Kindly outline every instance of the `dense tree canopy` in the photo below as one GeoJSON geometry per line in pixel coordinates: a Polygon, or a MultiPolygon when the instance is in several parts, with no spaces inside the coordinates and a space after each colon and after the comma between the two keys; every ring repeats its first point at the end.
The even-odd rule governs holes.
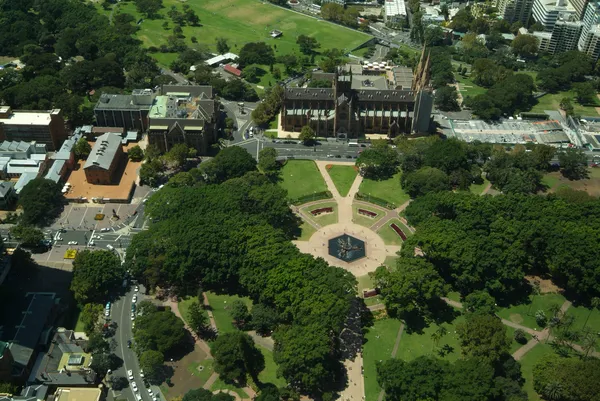
{"type": "Polygon", "coordinates": [[[103,303],[107,300],[107,295],[116,288],[123,279],[125,271],[121,264],[118,256],[113,252],[101,250],[93,251],[84,250],[78,252],[73,262],[73,278],[71,284],[71,290],[74,294],[75,299],[81,306],[90,302],[103,303]]]}
{"type": "Polygon", "coordinates": [[[533,384],[536,391],[548,400],[581,401],[598,399],[598,394],[600,394],[600,360],[593,358],[589,359],[563,358],[553,354],[545,356],[534,366],[533,373],[533,384]]]}
{"type": "Polygon", "coordinates": [[[63,197],[61,191],[61,187],[53,181],[42,178],[36,178],[25,185],[20,194],[18,203],[23,209],[23,213],[20,217],[22,222],[26,225],[47,225],[53,218],[59,214],[62,206],[63,197]]]}
{"type": "Polygon", "coordinates": [[[211,349],[211,353],[215,359],[214,366],[215,370],[225,382],[235,382],[245,384],[249,374],[256,381],[259,373],[264,369],[265,365],[264,357],[260,351],[255,345],[253,340],[247,333],[239,331],[234,331],[218,336],[211,349]]]}
{"type": "Polygon", "coordinates": [[[418,198],[408,206],[405,213],[409,223],[417,227],[417,233],[403,244],[402,253],[412,257],[415,248],[419,247],[445,280],[465,296],[474,291],[485,289],[499,302],[513,302],[526,293],[529,286],[524,286],[524,276],[529,273],[550,274],[555,282],[569,293],[585,302],[600,294],[598,279],[600,275],[600,256],[599,237],[596,233],[599,229],[600,201],[570,202],[554,195],[542,196],[511,195],[492,197],[482,197],[469,194],[437,193],[418,198]]]}
{"type": "Polygon", "coordinates": [[[360,174],[367,178],[376,179],[386,179],[392,176],[396,171],[398,164],[398,155],[396,151],[385,144],[371,146],[363,151],[362,151],[356,161],[356,165],[360,170],[360,174]]]}
{"type": "Polygon", "coordinates": [[[153,350],[165,354],[182,344],[185,338],[185,331],[183,321],[176,316],[171,310],[160,310],[149,301],[142,301],[138,307],[138,316],[136,319],[136,324],[133,330],[135,341],[136,349],[142,353],[149,350],[153,350]]]}
{"type": "Polygon", "coordinates": [[[205,163],[201,164],[200,169],[206,176],[205,180],[210,183],[220,183],[232,178],[240,177],[247,173],[256,169],[256,161],[245,149],[235,146],[224,148],[219,152],[216,157],[205,163]]]}

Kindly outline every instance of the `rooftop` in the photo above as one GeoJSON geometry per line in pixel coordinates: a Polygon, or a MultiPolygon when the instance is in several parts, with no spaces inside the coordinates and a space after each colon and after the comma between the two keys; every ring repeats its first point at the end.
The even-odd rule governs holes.
{"type": "Polygon", "coordinates": [[[0,122],[9,125],[49,125],[51,121],[51,115],[52,111],[14,111],[5,118],[0,118],[0,122]]]}
{"type": "Polygon", "coordinates": [[[356,75],[352,75],[352,89],[377,89],[384,90],[388,89],[387,82],[384,76],[378,76],[356,75]]]}
{"type": "MultiPolygon", "coordinates": [[[[1,182],[0,183],[0,198],[4,198],[14,187],[14,182],[8,181],[3,181],[1,182]]],[[[3,353],[3,348],[1,340],[0,342],[0,357],[1,357],[3,353]]]]}
{"type": "Polygon", "coordinates": [[[27,171],[22,174],[21,175],[15,185],[15,190],[17,194],[19,194],[23,188],[25,186],[31,181],[36,178],[37,178],[38,172],[31,172],[27,171]]]}
{"type": "Polygon", "coordinates": [[[56,390],[55,396],[55,401],[99,401],[101,394],[101,390],[98,388],[67,388],[61,387],[56,390]]]}
{"type": "Polygon", "coordinates": [[[387,16],[406,15],[406,9],[404,0],[385,0],[385,12],[387,16]]]}
{"type": "Polygon", "coordinates": [[[114,158],[117,151],[121,146],[121,136],[113,133],[107,133],[98,137],[86,162],[84,165],[84,169],[96,167],[108,170],[114,158]]]}
{"type": "Polygon", "coordinates": [[[139,110],[147,109],[151,106],[148,104],[142,104],[134,102],[134,95],[109,94],[103,93],[95,107],[95,109],[102,110],[139,110]]]}
{"type": "Polygon", "coordinates": [[[223,63],[225,61],[230,61],[235,60],[239,57],[237,55],[229,52],[228,53],[222,54],[211,58],[205,61],[205,64],[210,65],[210,66],[223,63]]]}
{"type": "Polygon", "coordinates": [[[567,136],[564,132],[560,123],[555,120],[534,121],[524,120],[504,120],[494,123],[489,123],[482,120],[449,120],[453,135],[459,139],[469,142],[479,140],[483,142],[494,143],[560,143],[570,142],[567,136]]]}

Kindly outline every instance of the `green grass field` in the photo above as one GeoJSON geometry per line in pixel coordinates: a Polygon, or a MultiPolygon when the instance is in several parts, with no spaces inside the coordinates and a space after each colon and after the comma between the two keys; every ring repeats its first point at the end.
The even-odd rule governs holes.
{"type": "Polygon", "coordinates": [[[241,300],[245,302],[250,310],[252,303],[248,297],[240,297],[233,295],[216,294],[212,292],[206,292],[216,324],[220,334],[237,330],[233,325],[231,316],[228,309],[235,300],[241,300]]]}
{"type": "Polygon", "coordinates": [[[523,388],[527,392],[529,401],[537,401],[541,400],[540,396],[535,391],[533,387],[533,368],[535,365],[543,356],[554,352],[549,344],[539,343],[534,347],[520,359],[521,369],[522,374],[525,381],[523,388]]]}
{"type": "Polygon", "coordinates": [[[446,345],[452,348],[452,352],[446,354],[443,358],[449,361],[454,361],[460,357],[460,348],[458,334],[455,334],[457,324],[464,321],[464,316],[460,315],[450,323],[444,323],[440,325],[446,329],[447,334],[440,339],[437,346],[432,338],[432,334],[438,329],[438,326],[433,324],[423,330],[421,334],[404,332],[402,336],[396,357],[408,361],[424,355],[433,355],[439,357],[438,353],[440,349],[446,345]]]}
{"type": "Polygon", "coordinates": [[[207,381],[214,371],[213,366],[213,359],[206,359],[200,362],[194,362],[187,366],[187,369],[189,373],[200,378],[202,380],[203,384],[207,381]],[[202,370],[199,369],[200,366],[202,366],[202,370]]]}
{"type": "Polygon", "coordinates": [[[469,187],[469,191],[474,194],[481,195],[482,193],[489,183],[490,182],[486,179],[485,178],[482,184],[473,184],[469,187]]]}
{"type": "Polygon", "coordinates": [[[293,199],[319,192],[326,191],[327,189],[325,182],[314,162],[309,160],[289,160],[283,167],[281,171],[281,180],[279,184],[288,191],[288,198],[293,199]]]}
{"type": "Polygon", "coordinates": [[[545,110],[558,110],[561,100],[565,97],[571,98],[574,109],[574,113],[583,116],[581,117],[590,116],[596,117],[599,115],[595,108],[596,107],[600,107],[600,100],[594,97],[594,104],[582,105],[573,99],[576,97],[574,91],[565,91],[563,92],[559,92],[555,94],[547,94],[537,99],[538,103],[531,109],[531,112],[536,112],[541,113],[545,110]]]}
{"type": "Polygon", "coordinates": [[[353,166],[349,166],[333,165],[331,169],[328,170],[328,174],[329,174],[338,191],[342,197],[346,197],[358,173],[353,166]]]}
{"type": "Polygon", "coordinates": [[[354,204],[352,208],[353,208],[353,222],[366,227],[370,227],[382,218],[386,214],[378,209],[377,209],[360,204],[354,204]],[[377,216],[373,218],[358,213],[359,208],[372,212],[377,213],[377,216]]]}
{"type": "Polygon", "coordinates": [[[465,77],[455,72],[454,75],[455,79],[459,84],[459,91],[463,98],[467,96],[473,97],[487,92],[487,89],[476,84],[472,81],[470,77],[465,77]]]}
{"type": "MultiPolygon", "coordinates": [[[[508,326],[505,325],[507,335],[511,341],[510,350],[509,352],[512,354],[524,345],[517,342],[514,338],[514,334],[516,330],[515,328],[508,326]]],[[[526,333],[525,334],[525,338],[526,336],[528,342],[531,338],[532,338],[530,334],[526,333]]]]}
{"type": "Polygon", "coordinates": [[[401,237],[391,228],[391,224],[396,224],[405,234],[408,237],[412,235],[412,232],[398,219],[394,218],[385,223],[377,232],[383,240],[386,245],[402,245],[403,241],[401,237]]]}
{"type": "Polygon", "coordinates": [[[338,223],[338,204],[335,202],[324,202],[317,205],[312,206],[301,209],[304,213],[316,222],[323,227],[333,224],[338,223]],[[324,213],[317,216],[313,216],[310,212],[312,210],[319,209],[323,207],[333,207],[333,213],[324,213]]]}
{"type": "Polygon", "coordinates": [[[265,368],[259,375],[259,380],[263,383],[271,383],[279,387],[284,387],[286,384],[285,378],[277,377],[277,366],[273,358],[273,352],[259,345],[257,347],[263,355],[265,360],[265,368]]]}
{"type": "MultiPolygon", "coordinates": [[[[200,18],[200,26],[196,27],[187,26],[182,28],[186,44],[191,45],[191,37],[196,37],[199,44],[208,46],[211,51],[216,51],[216,38],[222,37],[227,39],[233,53],[238,53],[245,43],[262,41],[275,46],[276,56],[298,51],[296,40],[299,35],[307,35],[315,38],[321,45],[320,51],[335,48],[350,50],[370,39],[368,35],[317,19],[306,16],[263,2],[252,0],[193,0],[187,2],[200,18]],[[277,39],[270,38],[269,32],[274,29],[282,31],[284,35],[277,39]]],[[[174,23],[166,15],[172,6],[182,11],[182,2],[177,0],[163,0],[164,8],[159,12],[164,18],[151,20],[145,19],[140,25],[140,29],[136,34],[146,47],[165,45],[174,23]],[[169,21],[169,29],[165,30],[162,26],[164,21],[169,21]]],[[[134,15],[136,20],[143,17],[137,12],[133,3],[123,3],[118,6],[119,11],[134,15]]],[[[154,54],[161,64],[172,61],[162,53],[154,54]]]]}
{"type": "Polygon", "coordinates": [[[316,229],[311,225],[305,222],[303,222],[300,227],[301,233],[300,238],[299,236],[298,240],[303,241],[308,241],[312,235],[316,232],[316,229]]]}
{"type": "Polygon", "coordinates": [[[399,320],[393,319],[382,319],[375,322],[373,326],[368,328],[368,331],[365,336],[366,341],[363,347],[364,382],[366,401],[376,401],[380,392],[380,388],[377,382],[376,371],[376,362],[390,359],[397,334],[401,324],[399,320]]]}
{"type": "Polygon", "coordinates": [[[535,318],[536,311],[543,310],[548,318],[552,317],[549,309],[554,304],[562,305],[565,299],[561,294],[544,294],[531,297],[531,304],[524,304],[513,306],[509,308],[502,308],[498,311],[498,315],[502,318],[522,325],[530,328],[539,330],[544,329],[537,325],[535,318]]]}
{"type": "Polygon", "coordinates": [[[383,264],[389,268],[395,268],[396,266],[396,262],[399,258],[399,256],[387,256],[385,259],[383,264]]]}
{"type": "Polygon", "coordinates": [[[219,378],[215,382],[211,387],[210,390],[214,392],[214,391],[221,390],[228,390],[232,391],[236,393],[243,399],[248,399],[250,398],[246,392],[241,388],[239,387],[234,386],[236,385],[226,383],[219,378]]]}
{"type": "Polygon", "coordinates": [[[359,191],[366,196],[373,196],[395,204],[398,207],[410,199],[409,195],[403,191],[400,185],[400,181],[401,173],[399,172],[389,179],[378,181],[368,179],[364,179],[360,186],[359,191]]]}

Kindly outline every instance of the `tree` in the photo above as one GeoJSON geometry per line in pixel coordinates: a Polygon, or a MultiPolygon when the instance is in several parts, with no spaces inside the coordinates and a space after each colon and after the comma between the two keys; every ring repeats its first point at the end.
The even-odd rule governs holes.
{"type": "Polygon", "coordinates": [[[189,153],[189,149],[187,145],[182,143],[174,145],[164,156],[165,160],[169,161],[173,164],[175,168],[181,168],[185,163],[188,157],[189,153]]]}
{"type": "Polygon", "coordinates": [[[450,181],[448,175],[444,172],[436,168],[425,166],[416,171],[404,174],[401,179],[402,181],[402,186],[411,197],[415,198],[433,192],[445,191],[450,189],[450,181]]]}
{"type": "Polygon", "coordinates": [[[521,344],[525,344],[527,342],[527,338],[525,332],[521,329],[516,329],[514,333],[514,339],[517,343],[521,344]]]}
{"type": "Polygon", "coordinates": [[[314,53],[315,49],[319,48],[321,46],[314,37],[309,36],[301,34],[298,37],[296,41],[300,48],[300,50],[303,54],[310,55],[314,53]]]}
{"type": "Polygon", "coordinates": [[[275,386],[271,384],[268,384],[261,388],[259,395],[255,398],[255,401],[279,401],[282,399],[281,396],[279,389],[275,386]]]}
{"type": "Polygon", "coordinates": [[[247,305],[243,301],[239,300],[236,300],[232,302],[230,314],[233,319],[234,323],[238,328],[242,328],[248,323],[250,316],[247,305]]]}
{"type": "Polygon", "coordinates": [[[212,401],[213,395],[212,392],[203,388],[199,388],[197,389],[189,390],[183,397],[182,401],[212,401]]]}
{"type": "Polygon", "coordinates": [[[264,335],[268,335],[275,328],[279,321],[279,317],[276,309],[270,306],[260,303],[253,306],[252,311],[252,315],[251,320],[252,328],[258,333],[264,335]]]}
{"type": "Polygon", "coordinates": [[[221,150],[212,160],[201,164],[199,168],[205,176],[205,180],[209,183],[220,183],[232,178],[240,177],[248,172],[256,170],[256,160],[244,149],[236,146],[232,146],[221,150]]]}
{"type": "Polygon", "coordinates": [[[560,109],[564,110],[566,115],[568,116],[572,116],[574,112],[574,107],[572,103],[572,101],[570,97],[563,97],[561,100],[559,105],[560,109]]]}
{"type": "Polygon", "coordinates": [[[336,21],[341,21],[343,17],[344,13],[344,7],[339,4],[333,3],[327,3],[321,7],[321,15],[325,20],[336,21]]]}
{"type": "Polygon", "coordinates": [[[502,323],[500,319],[492,315],[468,314],[464,322],[457,324],[457,331],[463,355],[470,357],[476,357],[493,364],[501,360],[504,356],[508,354],[510,347],[510,341],[506,334],[506,328],[502,323]]]}
{"type": "Polygon", "coordinates": [[[389,178],[395,174],[399,163],[397,152],[393,149],[386,145],[385,146],[375,147],[370,147],[361,152],[356,161],[356,165],[359,169],[361,175],[366,178],[380,180],[389,178]]]}
{"type": "Polygon", "coordinates": [[[279,173],[279,168],[280,166],[276,159],[277,157],[277,151],[275,148],[267,147],[262,149],[259,153],[259,159],[258,166],[261,172],[271,179],[273,179],[277,177],[279,173]]]}
{"type": "Polygon", "coordinates": [[[156,350],[163,354],[167,353],[177,346],[181,345],[185,339],[185,331],[183,322],[170,310],[159,311],[156,306],[149,302],[143,301],[138,305],[138,311],[143,311],[143,313],[138,313],[136,320],[136,325],[134,331],[134,337],[137,351],[141,353],[148,350],[156,350]]]}
{"type": "Polygon", "coordinates": [[[162,174],[165,169],[164,165],[160,159],[152,159],[152,160],[142,164],[139,174],[140,179],[141,183],[152,186],[156,186],[162,174]]]}
{"type": "Polygon", "coordinates": [[[157,159],[160,157],[161,153],[160,149],[155,145],[151,144],[149,144],[146,148],[144,154],[146,161],[152,161],[157,159]]]}
{"type": "Polygon", "coordinates": [[[190,8],[188,8],[187,10],[186,8],[184,15],[186,20],[189,25],[194,26],[198,26],[200,22],[200,18],[198,16],[195,12],[195,11],[190,8]]]}
{"type": "Polygon", "coordinates": [[[138,162],[144,159],[144,153],[140,146],[136,145],[128,150],[128,157],[131,161],[138,162]]]}
{"type": "Polygon", "coordinates": [[[79,139],[75,145],[74,150],[75,157],[78,159],[87,159],[91,151],[91,146],[86,139],[86,138],[83,137],[79,139]]]}
{"type": "Polygon", "coordinates": [[[206,331],[209,321],[207,315],[203,311],[200,305],[198,300],[194,300],[189,307],[187,317],[187,321],[190,327],[195,333],[200,334],[206,331]]]}
{"type": "Polygon", "coordinates": [[[11,227],[10,232],[15,238],[20,240],[21,245],[28,247],[38,247],[42,242],[44,238],[43,232],[35,227],[18,224],[18,225],[11,227]]]}
{"type": "Polygon", "coordinates": [[[211,352],[215,360],[214,365],[214,369],[225,382],[237,382],[242,384],[246,383],[246,377],[248,374],[256,381],[260,372],[264,369],[265,364],[263,355],[256,347],[251,337],[243,332],[237,331],[220,335],[214,342],[211,352]]]}
{"type": "Polygon", "coordinates": [[[45,225],[51,221],[59,212],[62,205],[63,197],[61,191],[61,187],[53,181],[42,178],[37,178],[27,183],[19,195],[18,205],[23,208],[23,212],[20,217],[21,221],[24,225],[45,225]]]}
{"type": "Polygon", "coordinates": [[[220,38],[216,38],[216,47],[217,51],[219,54],[223,54],[228,53],[230,49],[227,39],[222,37],[218,37],[220,38]]]}
{"type": "Polygon", "coordinates": [[[309,145],[314,141],[315,137],[315,133],[313,129],[308,125],[306,125],[302,127],[300,134],[298,137],[301,141],[302,140],[305,145],[309,145]]]}
{"type": "Polygon", "coordinates": [[[460,398],[442,398],[441,394],[444,388],[444,381],[447,377],[450,366],[448,362],[428,356],[420,356],[409,362],[406,362],[400,359],[388,359],[382,363],[378,362],[376,366],[377,372],[377,380],[389,399],[395,401],[409,401],[448,399],[462,399],[460,398]]]}
{"type": "Polygon", "coordinates": [[[435,104],[437,108],[443,111],[456,111],[461,109],[458,103],[458,93],[454,87],[448,86],[443,86],[437,89],[435,95],[435,104]]]}
{"type": "Polygon", "coordinates": [[[521,57],[530,58],[534,56],[538,52],[539,41],[535,36],[526,34],[520,34],[512,41],[511,46],[514,52],[521,57]]]}
{"type": "Polygon", "coordinates": [[[396,270],[390,271],[383,265],[376,270],[374,278],[376,285],[380,290],[381,297],[389,314],[405,321],[409,325],[415,318],[430,318],[434,313],[440,302],[440,298],[445,295],[448,289],[444,281],[434,268],[432,264],[422,259],[412,258],[400,258],[397,263],[396,270]]]}
{"type": "Polygon", "coordinates": [[[86,352],[91,353],[107,353],[110,349],[109,344],[100,332],[94,332],[89,335],[89,338],[87,344],[86,352]]]}
{"type": "Polygon", "coordinates": [[[497,307],[495,299],[485,290],[473,292],[465,297],[463,304],[464,309],[468,312],[473,313],[485,315],[495,315],[497,307]]]}
{"type": "Polygon", "coordinates": [[[84,332],[90,337],[92,333],[99,328],[99,320],[104,310],[103,305],[96,303],[86,303],[83,307],[80,313],[80,319],[83,323],[84,327],[84,332]]]}
{"type": "Polygon", "coordinates": [[[578,102],[583,105],[592,103],[596,96],[596,89],[594,83],[590,82],[583,82],[581,83],[575,83],[573,86],[576,96],[578,102]]]}
{"type": "Polygon", "coordinates": [[[164,356],[161,352],[153,350],[146,350],[141,354],[139,359],[140,367],[144,372],[145,377],[146,377],[152,382],[160,382],[161,380],[163,366],[164,356]]]}
{"type": "Polygon", "coordinates": [[[135,0],[136,9],[139,13],[143,13],[148,18],[154,18],[162,7],[162,0],[135,0]]]}
{"type": "Polygon", "coordinates": [[[571,180],[577,180],[587,178],[589,175],[589,171],[587,167],[587,155],[581,150],[573,148],[567,148],[565,151],[558,153],[558,157],[562,175],[571,180]]]}
{"type": "Polygon", "coordinates": [[[600,360],[593,358],[588,359],[570,358],[563,358],[553,353],[541,358],[533,368],[533,384],[535,391],[541,394],[545,399],[552,400],[593,400],[597,395],[600,388],[599,381],[600,379],[598,369],[600,366],[600,360]]]}
{"type": "Polygon", "coordinates": [[[105,300],[109,293],[120,284],[123,278],[125,271],[124,267],[121,265],[119,257],[113,252],[101,250],[93,251],[84,250],[78,252],[73,262],[73,277],[70,288],[73,291],[75,299],[80,305],[84,305],[90,302],[101,303],[105,300]]]}
{"type": "Polygon", "coordinates": [[[112,389],[118,391],[122,390],[128,387],[128,383],[129,383],[126,377],[122,376],[116,376],[112,375],[110,379],[110,384],[112,389]]]}
{"type": "Polygon", "coordinates": [[[290,385],[304,392],[321,392],[333,379],[335,359],[332,354],[329,337],[323,327],[315,324],[311,325],[295,325],[279,329],[274,334],[275,345],[274,350],[274,359],[278,366],[278,376],[282,376],[290,385]]]}
{"type": "Polygon", "coordinates": [[[247,43],[240,49],[238,62],[243,66],[254,64],[271,65],[275,62],[275,58],[273,48],[264,42],[251,42],[247,43]]]}

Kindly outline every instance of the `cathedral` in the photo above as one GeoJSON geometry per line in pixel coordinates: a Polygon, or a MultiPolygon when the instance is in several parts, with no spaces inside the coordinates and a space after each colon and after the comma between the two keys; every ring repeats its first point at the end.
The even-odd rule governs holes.
{"type": "Polygon", "coordinates": [[[430,83],[430,56],[424,49],[414,73],[406,67],[393,67],[384,63],[350,64],[341,67],[334,73],[313,73],[312,81],[329,82],[325,88],[285,88],[280,117],[281,127],[284,131],[298,132],[307,124],[313,129],[318,137],[332,137],[348,139],[357,138],[371,134],[385,135],[392,138],[400,134],[421,133],[429,131],[431,122],[431,112],[433,105],[433,95],[430,83]]]}

